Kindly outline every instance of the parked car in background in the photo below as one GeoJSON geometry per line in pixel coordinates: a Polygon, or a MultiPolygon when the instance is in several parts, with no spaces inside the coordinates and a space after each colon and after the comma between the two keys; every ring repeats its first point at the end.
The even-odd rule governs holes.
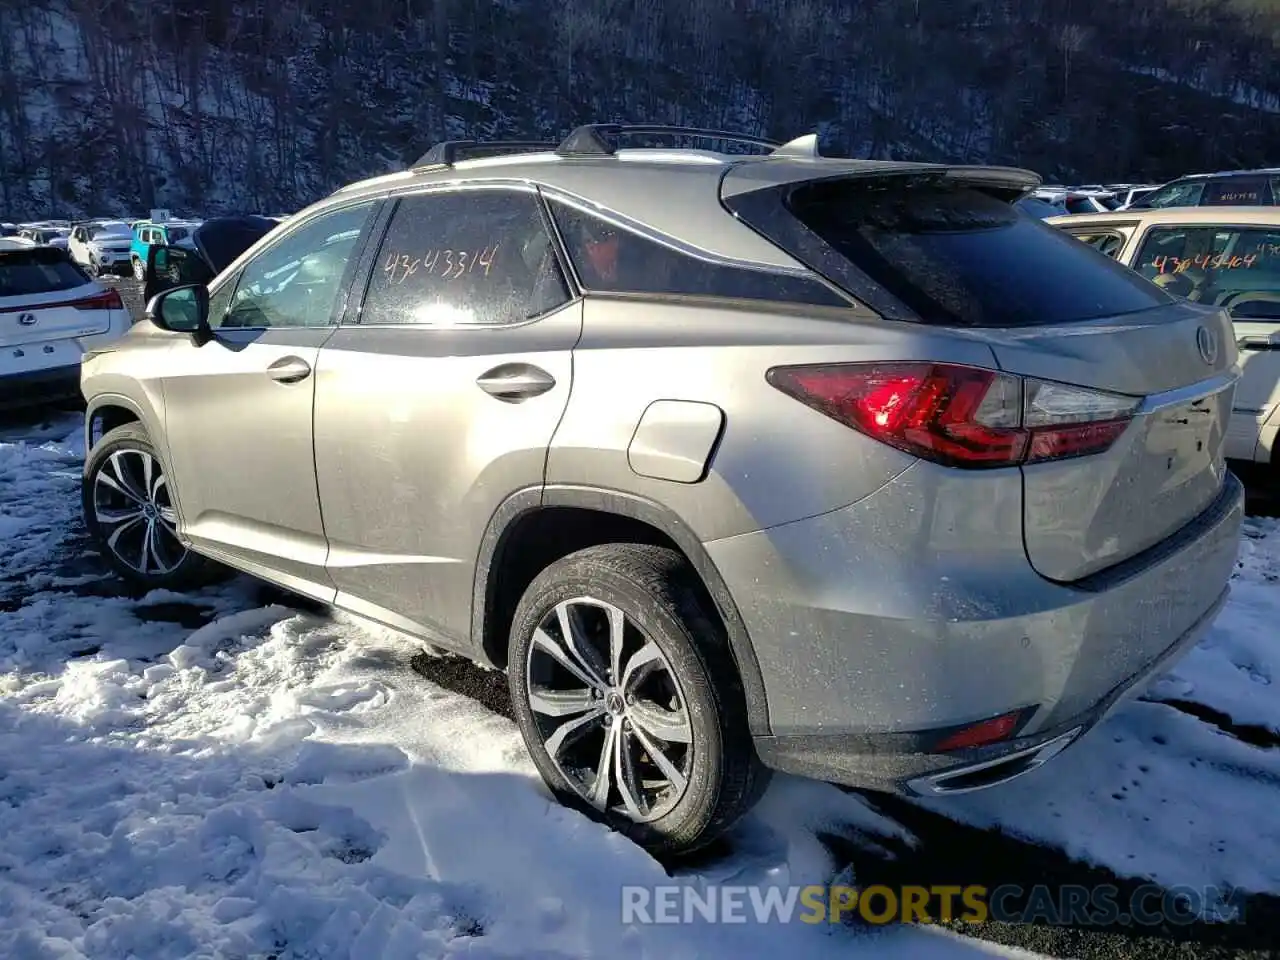
{"type": "Polygon", "coordinates": [[[103,286],[72,261],[67,251],[56,247],[19,244],[10,239],[0,241],[0,409],[78,397],[79,393],[80,363],[85,352],[118,339],[130,328],[132,320],[116,290],[103,286]]]}
{"type": "Polygon", "coordinates": [[[1242,520],[1242,487],[1222,463],[1221,442],[1237,373],[1228,317],[1191,307],[1011,205],[1039,182],[1027,171],[819,157],[815,135],[782,145],[726,133],[709,138],[753,145],[756,155],[701,149],[627,149],[631,128],[593,124],[543,147],[437,145],[410,170],[348,186],[262,237],[209,283],[160,291],[130,336],[86,358],[85,522],[110,564],[143,589],[198,584],[224,563],[506,670],[514,713],[535,764],[556,795],[661,852],[698,848],[726,829],[761,796],[768,769],[932,797],[997,785],[1036,768],[1075,742],[1122,696],[1195,642],[1225,600],[1242,520]]]}
{"type": "Polygon", "coordinates": [[[143,299],[148,302],[157,294],[170,287],[185,284],[208,284],[241,254],[278,225],[274,219],[257,216],[218,217],[204,221],[192,231],[189,237],[175,245],[153,245],[149,251],[149,259],[143,299]]]}
{"type": "Polygon", "coordinates": [[[1268,206],[1280,203],[1280,168],[1263,169],[1187,175],[1165,184],[1130,204],[1132,209],[1157,209],[1194,206],[1268,206]]]}
{"type": "Polygon", "coordinates": [[[132,274],[135,280],[143,283],[147,278],[147,266],[149,258],[149,251],[152,246],[175,245],[189,241],[191,232],[199,225],[199,221],[168,220],[161,222],[146,220],[133,224],[129,256],[132,274]]]}
{"type": "Polygon", "coordinates": [[[1066,214],[1065,205],[1051,203],[1032,194],[1017,201],[1015,205],[1019,210],[1037,219],[1045,219],[1066,214]]]}
{"type": "Polygon", "coordinates": [[[68,245],[70,227],[39,225],[23,225],[19,230],[18,236],[26,238],[36,245],[66,249],[68,245]]]}
{"type": "Polygon", "coordinates": [[[1227,458],[1270,467],[1272,477],[1280,482],[1280,304],[1280,208],[1254,207],[1178,207],[1148,210],[1132,210],[1104,216],[1068,217],[1047,221],[1133,269],[1172,294],[1197,303],[1225,309],[1231,317],[1243,372],[1235,394],[1225,448],[1227,458]]]}
{"type": "Polygon", "coordinates": [[[103,221],[74,226],[69,237],[68,250],[73,260],[87,269],[91,274],[112,273],[129,269],[132,234],[129,225],[123,221],[103,221]]]}
{"type": "Polygon", "coordinates": [[[1101,189],[1048,187],[1037,189],[1032,196],[1042,201],[1060,207],[1063,213],[1083,213],[1106,212],[1114,208],[1117,204],[1114,193],[1101,189]]]}
{"type": "Polygon", "coordinates": [[[1151,184],[1147,185],[1118,185],[1109,187],[1115,194],[1117,205],[1116,209],[1127,209],[1139,200],[1158,189],[1159,185],[1151,184]]]}

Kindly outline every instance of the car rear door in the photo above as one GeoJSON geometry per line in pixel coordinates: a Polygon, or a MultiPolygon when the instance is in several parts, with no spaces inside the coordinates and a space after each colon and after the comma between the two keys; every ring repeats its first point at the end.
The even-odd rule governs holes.
{"type": "Polygon", "coordinates": [[[324,570],[326,546],[315,480],[312,421],[318,349],[334,333],[363,244],[368,236],[378,201],[362,200],[312,216],[255,253],[231,275],[221,277],[211,291],[210,312],[213,340],[198,346],[189,335],[177,335],[164,360],[165,434],[183,534],[201,551],[246,570],[268,576],[304,594],[331,601],[334,591],[324,570]]]}
{"type": "Polygon", "coordinates": [[[329,549],[328,568],[340,605],[400,629],[434,637],[455,648],[466,646],[470,635],[475,562],[487,525],[500,503],[513,492],[542,486],[549,443],[567,403],[572,376],[572,350],[582,331],[581,302],[573,298],[553,246],[539,198],[529,185],[478,185],[406,195],[399,199],[383,240],[369,259],[369,287],[361,305],[320,351],[315,404],[315,465],[329,549]]]}

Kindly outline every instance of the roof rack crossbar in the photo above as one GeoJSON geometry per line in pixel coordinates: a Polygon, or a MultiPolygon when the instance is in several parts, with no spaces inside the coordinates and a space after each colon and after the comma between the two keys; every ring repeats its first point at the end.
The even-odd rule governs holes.
{"type": "Polygon", "coordinates": [[[776,149],[782,145],[775,141],[751,135],[719,130],[668,125],[588,124],[574,128],[555,151],[562,156],[610,156],[616,153],[618,139],[629,136],[655,136],[684,137],[713,140],[776,149]]]}
{"type": "Polygon", "coordinates": [[[554,142],[526,140],[490,141],[455,140],[441,142],[434,145],[413,164],[413,168],[436,166],[450,166],[462,160],[522,153],[554,150],[558,145],[554,142]]]}

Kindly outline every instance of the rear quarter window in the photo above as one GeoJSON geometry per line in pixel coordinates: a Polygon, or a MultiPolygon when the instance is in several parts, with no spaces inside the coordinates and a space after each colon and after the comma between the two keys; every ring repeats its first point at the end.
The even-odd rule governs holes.
{"type": "Polygon", "coordinates": [[[1274,202],[1270,180],[1265,177],[1232,177],[1207,182],[1201,200],[1201,205],[1209,206],[1254,205],[1270,205],[1274,202]]]}
{"type": "Polygon", "coordinates": [[[21,251],[0,252],[0,298],[42,294],[75,288],[90,282],[90,278],[66,256],[64,251],[46,248],[21,251]]]}
{"type": "Polygon", "coordinates": [[[1022,327],[1083,321],[1152,309],[1172,302],[1166,294],[1094,248],[1038,220],[1019,215],[1011,205],[979,190],[926,178],[899,178],[874,181],[826,181],[795,189],[788,202],[792,214],[859,271],[911,310],[922,323],[974,327],[1022,327]]]}

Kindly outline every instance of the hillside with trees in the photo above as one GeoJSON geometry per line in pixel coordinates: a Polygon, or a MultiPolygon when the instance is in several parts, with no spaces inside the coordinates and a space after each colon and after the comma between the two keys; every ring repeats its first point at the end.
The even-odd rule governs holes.
{"type": "Polygon", "coordinates": [[[6,0],[0,4],[0,219],[138,212],[155,205],[192,213],[292,210],[354,179],[402,168],[440,138],[558,137],[576,123],[597,120],[665,122],[738,129],[784,139],[818,129],[827,151],[867,157],[1006,163],[1029,167],[1054,180],[1160,180],[1193,170],[1280,164],[1280,4],[1256,0],[887,0],[865,3],[812,0],[359,0],[6,0]]]}

